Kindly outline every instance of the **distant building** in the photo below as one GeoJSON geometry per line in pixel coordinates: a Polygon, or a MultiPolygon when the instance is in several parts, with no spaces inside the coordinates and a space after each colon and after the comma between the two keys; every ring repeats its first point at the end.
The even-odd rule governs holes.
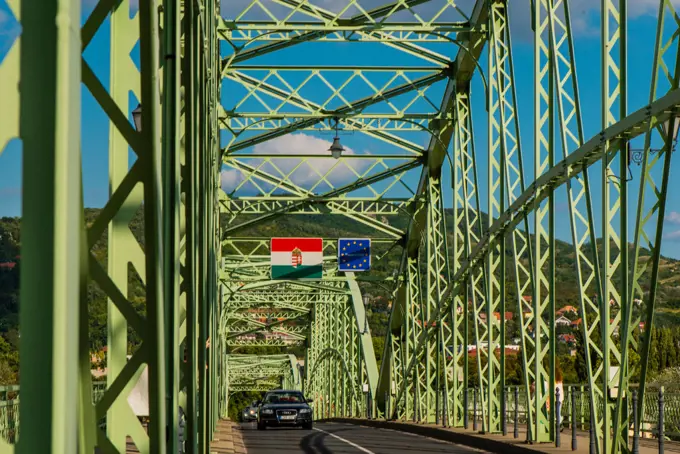
{"type": "MultiPolygon", "coordinates": [[[[513,313],[511,312],[505,312],[504,317],[505,321],[509,321],[513,319],[513,313]]],[[[496,322],[499,322],[501,318],[500,312],[494,312],[493,315],[496,320],[496,322]]],[[[484,322],[486,322],[486,314],[487,313],[483,312],[480,315],[480,319],[484,322]]]]}
{"type": "Polygon", "coordinates": [[[558,339],[562,342],[568,345],[574,345],[575,343],[575,336],[572,334],[562,334],[558,336],[558,339]]]}
{"type": "MultiPolygon", "coordinates": [[[[520,354],[520,347],[517,345],[509,345],[505,347],[505,353],[506,357],[509,356],[514,356],[520,354]]],[[[468,357],[477,357],[477,349],[475,345],[470,345],[472,346],[468,346],[468,357]]],[[[501,352],[500,345],[493,350],[498,355],[500,355],[500,350],[501,352]]],[[[484,347],[483,350],[487,350],[484,347]]]]}
{"type": "Polygon", "coordinates": [[[559,309],[556,313],[556,314],[561,315],[568,313],[578,314],[578,310],[576,307],[569,305],[568,305],[559,309]]]}
{"type": "Polygon", "coordinates": [[[570,326],[572,325],[572,321],[566,317],[562,315],[555,320],[555,325],[558,326],[570,326]]]}

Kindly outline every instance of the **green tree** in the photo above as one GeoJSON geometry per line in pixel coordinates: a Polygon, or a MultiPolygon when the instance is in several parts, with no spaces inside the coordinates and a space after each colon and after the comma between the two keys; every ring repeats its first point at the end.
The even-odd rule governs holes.
{"type": "Polygon", "coordinates": [[[372,341],[378,367],[380,370],[382,360],[382,356],[384,352],[385,342],[386,338],[382,336],[372,336],[372,341]]]}
{"type": "Polygon", "coordinates": [[[18,378],[17,374],[10,365],[7,361],[0,359],[0,385],[10,385],[18,383],[18,378]]]}

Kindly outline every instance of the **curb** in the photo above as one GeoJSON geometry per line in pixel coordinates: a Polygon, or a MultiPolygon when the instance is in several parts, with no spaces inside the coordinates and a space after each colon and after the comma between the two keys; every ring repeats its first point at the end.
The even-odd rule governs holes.
{"type": "Polygon", "coordinates": [[[510,444],[492,439],[483,437],[482,435],[476,435],[443,429],[435,426],[408,424],[397,422],[376,420],[341,418],[330,418],[321,420],[318,422],[330,422],[351,424],[400,431],[428,437],[439,440],[446,441],[494,453],[509,454],[535,454],[538,450],[515,444],[510,444]]]}
{"type": "Polygon", "coordinates": [[[209,452],[212,454],[242,454],[246,453],[246,449],[244,445],[240,428],[237,424],[227,419],[223,419],[218,422],[217,429],[211,442],[209,452]]]}

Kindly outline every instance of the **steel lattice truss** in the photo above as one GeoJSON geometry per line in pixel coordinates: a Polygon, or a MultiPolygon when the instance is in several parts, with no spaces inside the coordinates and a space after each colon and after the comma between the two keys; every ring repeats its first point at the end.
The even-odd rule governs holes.
{"type": "Polygon", "coordinates": [[[176,437],[167,437],[166,427],[178,427],[177,405],[187,414],[186,452],[207,454],[217,419],[226,415],[230,392],[299,386],[315,403],[316,417],[351,415],[366,411],[365,390],[379,415],[433,423],[440,393],[445,396],[446,422],[460,428],[466,421],[469,343],[474,344],[484,432],[501,432],[505,397],[506,323],[503,314],[512,304],[520,315],[522,369],[531,441],[546,442],[554,439],[555,340],[555,208],[557,192],[566,189],[591,402],[593,426],[599,454],[628,451],[628,395],[631,355],[640,357],[642,384],[646,377],[655,304],[674,130],[680,104],[680,21],[669,0],[661,0],[648,106],[638,110],[627,109],[625,0],[602,0],[602,133],[585,138],[568,0],[531,1],[534,48],[534,154],[522,150],[512,40],[507,0],[480,0],[464,8],[452,0],[349,0],[323,3],[317,0],[159,1],[99,0],[79,32],[80,0],[8,0],[9,11],[23,30],[0,65],[0,155],[9,141],[21,138],[24,165],[21,273],[21,441],[16,448],[0,439],[0,453],[124,452],[128,434],[143,453],[177,452],[176,437]],[[373,276],[391,289],[393,301],[381,366],[378,370],[357,275],[337,272],[335,237],[324,237],[324,277],[317,281],[271,281],[269,271],[269,238],[286,216],[339,216],[370,229],[375,245],[401,253],[400,266],[392,276],[373,276]],[[109,199],[93,221],[84,222],[80,134],[81,83],[104,112],[109,125],[109,199]],[[96,405],[90,405],[88,286],[95,285],[108,296],[108,387],[96,405]],[[149,367],[149,429],[147,434],[125,399],[145,368],[149,367]],[[96,72],[84,54],[98,33],[109,33],[110,74],[96,72]],[[299,378],[296,357],[237,355],[239,347],[305,347],[304,372],[299,378]],[[348,149],[336,160],[324,150],[336,129],[365,139],[369,150],[348,149]],[[633,140],[644,144],[640,167],[630,179],[628,147],[633,140]],[[131,96],[143,105],[141,131],[133,125],[131,96]],[[489,142],[480,145],[472,126],[483,121],[489,142]],[[141,339],[128,359],[129,329],[141,339]],[[141,281],[144,295],[131,295],[130,278],[141,281]],[[138,211],[145,227],[135,233],[129,225],[138,211]],[[447,225],[444,209],[453,206],[453,225],[447,225]],[[508,286],[514,287],[515,301],[506,300],[508,286]],[[95,254],[101,243],[107,245],[104,257],[95,254]],[[483,96],[484,111],[473,107],[483,96]],[[95,424],[106,417],[105,430],[95,424]]]}
{"type": "Polygon", "coordinates": [[[229,394],[242,391],[267,391],[274,388],[289,389],[301,389],[302,385],[298,364],[294,355],[227,355],[223,381],[228,384],[223,395],[228,400],[229,394]]]}
{"type": "MultiPolygon", "coordinates": [[[[655,286],[671,143],[659,126],[676,112],[676,16],[670,4],[663,4],[654,74],[666,75],[661,84],[655,75],[649,109],[628,114],[625,98],[626,23],[620,20],[623,2],[603,1],[604,67],[611,70],[603,80],[603,134],[587,142],[583,134],[570,16],[567,1],[547,0],[533,2],[536,89],[533,158],[522,152],[507,5],[503,0],[479,1],[467,12],[453,2],[399,1],[385,5],[350,0],[329,11],[310,1],[286,0],[275,5],[257,0],[226,18],[221,36],[234,51],[225,58],[223,89],[239,84],[221,112],[220,125],[229,131],[224,163],[241,177],[220,204],[230,217],[224,241],[237,251],[242,231],[287,214],[322,214],[347,216],[376,229],[376,237],[402,238],[403,257],[393,293],[395,301],[377,389],[370,389],[380,412],[390,411],[388,416],[434,422],[437,394],[444,389],[448,422],[463,426],[468,376],[467,345],[471,337],[476,348],[484,431],[501,432],[504,396],[505,321],[486,323],[514,304],[520,317],[523,381],[529,394],[530,440],[549,441],[553,439],[555,364],[555,192],[566,186],[581,299],[581,312],[589,360],[591,400],[627,387],[626,358],[630,350],[645,351],[633,343],[633,332],[642,319],[651,324],[655,295],[641,291],[655,286]],[[421,66],[361,66],[342,60],[332,66],[315,64],[252,65],[253,57],[292,48],[308,49],[310,43],[346,41],[380,45],[421,56],[421,66]],[[343,129],[385,142],[384,153],[351,154],[334,161],[322,154],[276,153],[265,144],[293,133],[329,131],[337,118],[343,129]],[[640,205],[634,238],[626,230],[627,190],[620,180],[630,165],[622,151],[636,136],[662,146],[661,153],[646,155],[640,178],[640,205]],[[483,169],[478,167],[472,123],[471,85],[482,72],[486,94],[489,155],[483,169]],[[634,283],[627,278],[627,241],[652,250],[652,261],[635,261],[634,283]],[[593,213],[589,166],[603,168],[595,184],[602,184],[602,213],[593,213]],[[447,169],[453,192],[454,226],[445,225],[443,214],[447,169]],[[405,208],[411,221],[406,231],[393,231],[386,221],[388,215],[401,216],[405,208]],[[455,43],[459,50],[453,59],[433,50],[433,43],[455,43]],[[336,182],[331,177],[340,169],[349,169],[354,182],[336,182]],[[631,310],[632,299],[645,297],[646,315],[631,310]],[[417,180],[409,200],[395,189],[417,180]],[[533,184],[524,177],[526,160],[533,159],[533,184]],[[508,284],[515,287],[516,301],[503,299],[508,284]],[[429,144],[423,147],[412,137],[425,132],[429,144]],[[413,95],[398,108],[393,101],[407,93],[413,95]],[[478,185],[478,172],[487,173],[485,189],[478,185]],[[602,252],[592,248],[598,237],[605,238],[602,252]],[[625,332],[621,345],[613,336],[621,326],[625,332]],[[448,7],[457,19],[444,19],[448,7]],[[511,264],[502,251],[513,250],[511,264]],[[384,85],[372,81],[384,73],[384,85]],[[359,80],[371,89],[355,89],[359,80]],[[375,182],[390,181],[377,190],[375,182]]],[[[624,392],[593,414],[600,452],[626,449],[624,439],[605,435],[627,431],[624,392]]],[[[267,243],[264,239],[244,253],[226,256],[224,278],[244,282],[267,278],[267,243]]],[[[329,389],[319,404],[330,398],[330,407],[346,409],[344,394],[334,394],[333,372],[326,379],[315,373],[312,385],[329,389]]],[[[314,315],[337,345],[342,310],[329,320],[317,311],[314,315]]],[[[333,257],[328,240],[324,247],[328,283],[333,279],[333,257]]],[[[329,342],[314,338],[308,346],[308,360],[314,361],[315,342],[329,342]]],[[[261,307],[275,307],[263,298],[261,307]]]]}

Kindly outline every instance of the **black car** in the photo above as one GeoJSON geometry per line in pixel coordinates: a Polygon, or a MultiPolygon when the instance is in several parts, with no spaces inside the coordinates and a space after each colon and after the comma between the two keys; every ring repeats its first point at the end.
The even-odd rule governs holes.
{"type": "Polygon", "coordinates": [[[291,427],[301,426],[305,429],[312,429],[313,425],[312,410],[301,392],[293,390],[276,390],[267,392],[260,404],[258,413],[257,426],[258,430],[264,430],[268,426],[276,426],[280,427],[284,426],[291,427]]]}
{"type": "Polygon", "coordinates": [[[257,419],[257,407],[255,402],[252,403],[252,404],[244,409],[242,413],[242,421],[245,422],[253,421],[257,419]]]}

